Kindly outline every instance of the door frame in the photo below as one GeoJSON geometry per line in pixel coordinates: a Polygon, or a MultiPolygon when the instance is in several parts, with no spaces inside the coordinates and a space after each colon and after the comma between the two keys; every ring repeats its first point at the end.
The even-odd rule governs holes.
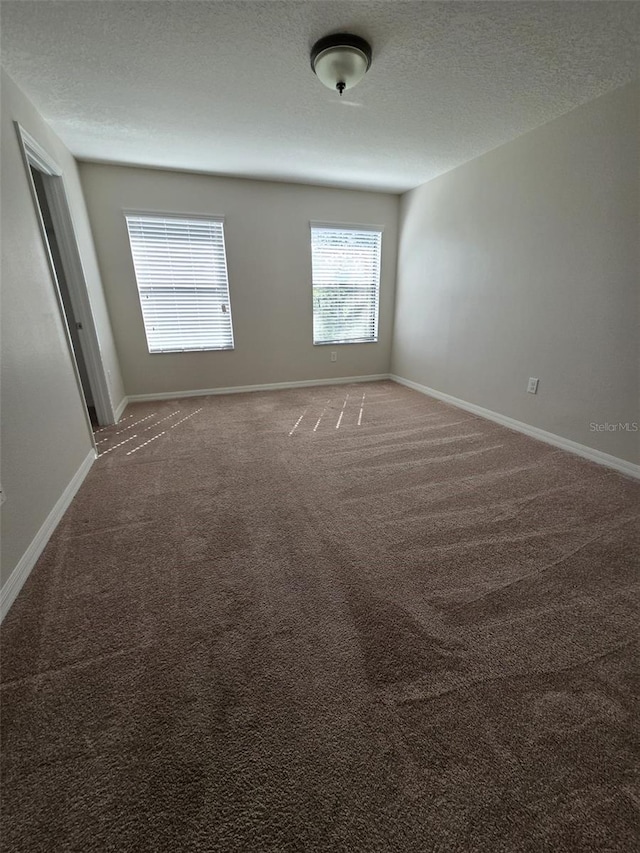
{"type": "Polygon", "coordinates": [[[90,432],[93,437],[93,429],[88,412],[66,314],[60,291],[55,265],[52,257],[31,168],[35,168],[48,178],[44,183],[46,196],[53,222],[73,312],[79,326],[79,337],[99,426],[105,426],[116,422],[115,412],[109,391],[108,381],[102,357],[96,326],[65,188],[62,170],[49,154],[16,120],[14,124],[43,241],[72,361],[78,389],[82,399],[90,432]]]}

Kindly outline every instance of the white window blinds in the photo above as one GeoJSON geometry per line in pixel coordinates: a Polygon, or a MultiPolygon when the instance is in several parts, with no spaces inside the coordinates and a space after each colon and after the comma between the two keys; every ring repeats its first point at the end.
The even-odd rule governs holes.
{"type": "Polygon", "coordinates": [[[381,245],[381,230],[321,226],[311,225],[313,304],[313,344],[371,342],[377,341],[381,245]]]}
{"type": "Polygon", "coordinates": [[[149,353],[223,349],[233,349],[233,335],[223,225],[222,220],[143,214],[126,214],[127,225],[149,353]]]}

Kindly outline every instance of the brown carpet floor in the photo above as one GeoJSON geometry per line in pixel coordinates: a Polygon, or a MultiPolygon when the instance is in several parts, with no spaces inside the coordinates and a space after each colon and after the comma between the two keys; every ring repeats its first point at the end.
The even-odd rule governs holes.
{"type": "Polygon", "coordinates": [[[122,423],[97,434],[101,454],[2,626],[3,833],[2,851],[345,851],[349,853],[458,851],[632,851],[638,840],[636,661],[631,644],[636,635],[637,547],[640,483],[388,382],[203,398],[130,406],[122,423]]]}

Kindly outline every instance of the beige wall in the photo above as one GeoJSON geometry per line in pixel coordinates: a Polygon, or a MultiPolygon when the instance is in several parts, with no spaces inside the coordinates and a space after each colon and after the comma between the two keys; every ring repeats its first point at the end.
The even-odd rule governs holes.
{"type": "Polygon", "coordinates": [[[117,404],[123,392],[104,300],[96,302],[100,280],[76,166],[73,158],[14,83],[2,71],[1,155],[2,225],[2,250],[1,421],[2,443],[1,478],[7,501],[2,506],[2,585],[6,581],[92,447],[67,342],[13,121],[17,120],[35,138],[63,170],[63,176],[85,272],[95,308],[103,352],[111,374],[111,391],[117,404]]]}
{"type": "Polygon", "coordinates": [[[639,87],[633,84],[591,102],[406,194],[402,199],[392,373],[626,460],[638,461],[638,434],[618,431],[593,432],[590,423],[639,422],[638,401],[639,239],[639,87]],[[529,376],[541,379],[538,396],[525,393],[529,376]]]}
{"type": "Polygon", "coordinates": [[[151,394],[279,382],[388,373],[390,355],[396,263],[398,196],[289,184],[213,177],[205,175],[82,163],[80,170],[127,394],[151,394]],[[147,351],[123,209],[202,214],[224,216],[235,350],[151,355],[147,351]],[[309,220],[384,225],[379,336],[378,343],[313,347],[309,220]],[[338,362],[330,363],[330,350],[337,350],[338,362]]]}

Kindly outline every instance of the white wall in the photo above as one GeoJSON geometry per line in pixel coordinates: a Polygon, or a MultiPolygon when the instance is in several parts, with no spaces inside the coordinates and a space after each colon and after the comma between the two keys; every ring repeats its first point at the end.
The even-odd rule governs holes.
{"type": "Polygon", "coordinates": [[[592,432],[590,423],[640,422],[638,405],[639,235],[639,87],[634,83],[587,104],[402,196],[392,373],[628,461],[638,461],[639,434],[620,431],[592,432]],[[529,376],[541,379],[538,396],[525,393],[529,376]]]}
{"type": "Polygon", "coordinates": [[[13,121],[17,120],[39,142],[62,169],[78,244],[94,305],[104,357],[111,372],[111,391],[117,403],[124,394],[104,301],[100,302],[100,280],[75,161],[10,78],[2,71],[1,135],[2,243],[1,427],[2,437],[1,481],[7,500],[2,506],[2,563],[0,577],[3,585],[27,550],[42,525],[92,447],[71,358],[13,121]]]}
{"type": "Polygon", "coordinates": [[[396,263],[398,196],[300,185],[214,177],[206,175],[83,163],[80,171],[126,389],[128,395],[175,392],[278,382],[388,373],[390,356],[396,263]],[[235,347],[234,351],[148,354],[123,209],[202,214],[224,216],[235,347]],[[384,225],[379,338],[378,343],[313,347],[309,220],[384,225]],[[330,363],[330,350],[338,350],[338,362],[330,363]]]}

